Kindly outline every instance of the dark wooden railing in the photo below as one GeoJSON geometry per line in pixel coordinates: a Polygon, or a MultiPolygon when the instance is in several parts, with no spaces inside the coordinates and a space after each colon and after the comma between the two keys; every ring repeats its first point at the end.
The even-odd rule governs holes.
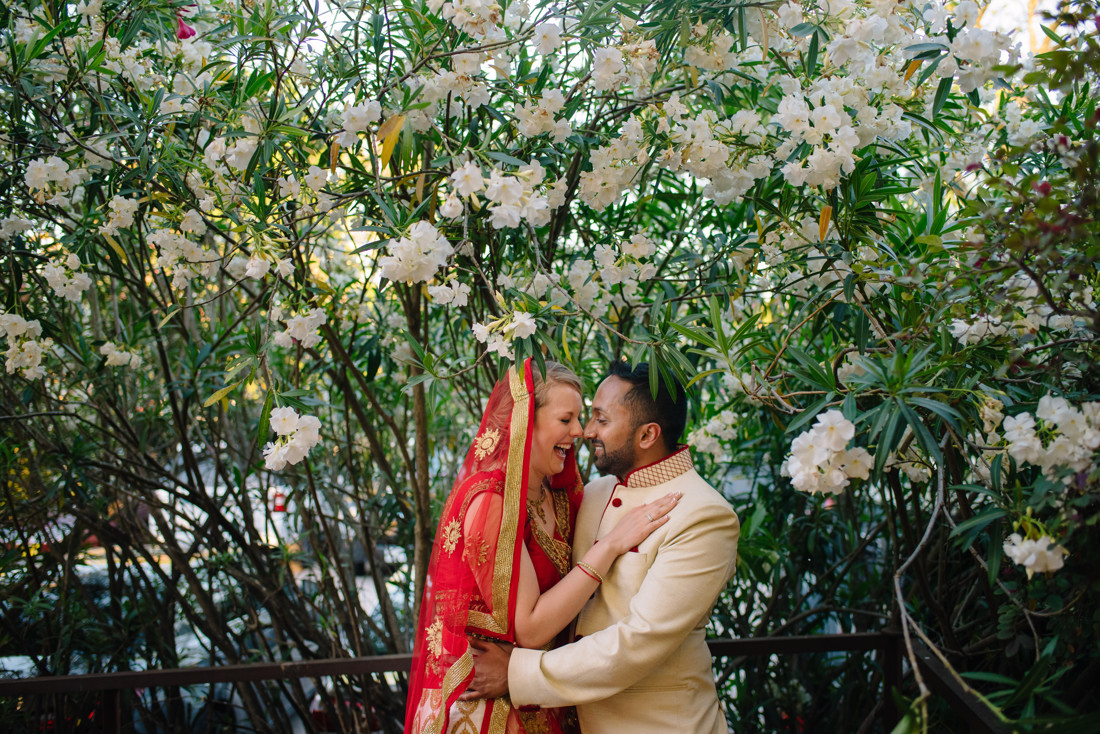
{"type": "MultiPolygon", "coordinates": [[[[103,732],[123,732],[122,692],[141,688],[154,688],[283,679],[358,675],[408,671],[411,665],[411,655],[381,655],[365,657],[135,671],[82,675],[0,680],[0,699],[103,691],[101,714],[103,732]]],[[[716,657],[748,657],[773,654],[786,655],[833,652],[881,652],[884,678],[883,705],[884,730],[891,730],[899,717],[891,691],[900,688],[904,653],[901,637],[897,632],[708,640],[711,652],[716,657]]],[[[932,690],[942,697],[974,734],[1004,734],[1007,730],[983,703],[963,688],[932,653],[924,647],[916,647],[915,652],[922,675],[932,690]]]]}

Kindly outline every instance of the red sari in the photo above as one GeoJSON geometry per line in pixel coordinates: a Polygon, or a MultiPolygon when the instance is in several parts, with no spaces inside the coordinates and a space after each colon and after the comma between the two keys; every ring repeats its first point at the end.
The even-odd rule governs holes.
{"type": "Polygon", "coordinates": [[[514,367],[493,389],[476,437],[444,507],[438,527],[421,607],[405,718],[405,734],[534,734],[571,732],[575,727],[571,709],[516,710],[506,698],[465,702],[457,700],[472,680],[473,663],[467,636],[515,644],[515,611],[522,546],[528,549],[542,593],[559,581],[570,570],[574,523],[583,491],[572,449],[563,472],[549,479],[555,512],[555,531],[552,538],[527,519],[527,482],[535,410],[530,359],[519,373],[514,367]]]}

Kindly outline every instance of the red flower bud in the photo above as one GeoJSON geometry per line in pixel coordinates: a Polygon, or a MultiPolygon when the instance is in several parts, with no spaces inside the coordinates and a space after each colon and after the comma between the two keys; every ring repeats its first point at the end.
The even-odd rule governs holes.
{"type": "Polygon", "coordinates": [[[192,37],[196,35],[195,29],[184,23],[182,16],[178,11],[177,13],[177,19],[178,23],[177,34],[177,39],[184,40],[192,37]]]}

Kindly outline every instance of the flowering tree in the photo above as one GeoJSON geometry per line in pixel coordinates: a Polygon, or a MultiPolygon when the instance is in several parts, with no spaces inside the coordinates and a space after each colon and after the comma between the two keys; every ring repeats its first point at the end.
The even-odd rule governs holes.
{"type": "MultiPolygon", "coordinates": [[[[932,645],[1002,717],[1028,723],[1095,709],[1097,585],[1086,560],[1096,540],[1100,394],[1097,378],[1097,143],[1095,6],[1074,1],[1049,24],[1050,53],[1024,59],[1010,37],[981,28],[978,4],[878,0],[829,2],[360,2],[282,10],[273,3],[80,2],[8,5],[0,69],[5,190],[0,195],[2,426],[5,655],[22,655],[39,674],[406,651],[438,513],[492,382],[513,359],[562,359],[594,384],[609,359],[649,360],[656,379],[680,378],[696,397],[690,439],[707,473],[743,515],[740,570],[711,621],[721,636],[897,628],[932,645]]],[[[716,664],[732,723],[773,730],[801,715],[854,731],[873,710],[873,660],[716,664]]],[[[313,707],[350,729],[364,705],[392,732],[403,711],[399,684],[366,676],[317,690],[312,682],[237,686],[231,699],[256,726],[284,727],[313,707]]],[[[216,716],[220,693],[212,688],[193,699],[147,694],[137,712],[149,721],[216,716]]],[[[944,718],[916,673],[906,687],[911,727],[944,718]]]]}

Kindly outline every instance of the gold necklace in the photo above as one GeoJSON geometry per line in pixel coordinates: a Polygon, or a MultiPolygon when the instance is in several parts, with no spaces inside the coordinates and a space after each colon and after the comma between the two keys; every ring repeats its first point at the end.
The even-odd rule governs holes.
{"type": "Polygon", "coordinates": [[[544,525],[546,522],[546,517],[544,504],[545,488],[545,484],[541,484],[537,500],[533,500],[529,494],[527,501],[528,514],[538,518],[544,525]]]}

